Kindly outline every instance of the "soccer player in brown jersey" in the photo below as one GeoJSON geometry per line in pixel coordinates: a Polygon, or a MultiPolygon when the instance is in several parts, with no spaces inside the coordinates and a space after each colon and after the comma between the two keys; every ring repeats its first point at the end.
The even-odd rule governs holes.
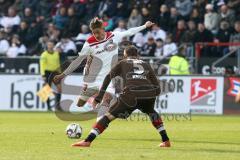
{"type": "Polygon", "coordinates": [[[165,129],[161,118],[158,113],[154,110],[154,106],[156,98],[160,93],[160,89],[159,82],[150,65],[143,61],[139,59],[138,53],[137,49],[133,46],[128,46],[124,51],[124,59],[119,62],[116,66],[112,68],[110,72],[105,78],[101,88],[99,92],[94,101],[94,105],[101,102],[108,86],[112,78],[119,76],[123,79],[123,90],[117,100],[114,104],[110,106],[109,110],[93,127],[88,136],[85,140],[75,143],[71,146],[78,147],[90,147],[92,141],[107,128],[110,122],[117,118],[126,118],[136,109],[138,109],[144,113],[148,115],[153,125],[157,130],[161,136],[163,142],[158,146],[163,147],[170,147],[170,142],[165,129]]]}

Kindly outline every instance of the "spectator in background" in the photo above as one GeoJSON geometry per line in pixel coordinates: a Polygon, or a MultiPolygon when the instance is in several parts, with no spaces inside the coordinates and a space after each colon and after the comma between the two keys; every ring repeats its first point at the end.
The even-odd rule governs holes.
{"type": "Polygon", "coordinates": [[[103,24],[105,28],[106,31],[110,31],[113,30],[114,26],[114,22],[113,22],[112,18],[111,18],[106,14],[104,14],[102,20],[103,18],[103,24]]]}
{"type": "Polygon", "coordinates": [[[23,9],[22,2],[21,0],[15,0],[14,3],[9,7],[15,8],[16,12],[18,13],[22,12],[24,8],[23,9]]]}
{"type": "Polygon", "coordinates": [[[163,56],[166,57],[173,55],[175,55],[178,51],[178,49],[176,43],[174,43],[172,39],[172,35],[168,35],[166,39],[165,43],[163,47],[163,56]]]}
{"type": "Polygon", "coordinates": [[[173,42],[178,42],[176,43],[182,42],[183,34],[184,36],[186,28],[185,21],[184,20],[180,20],[177,22],[177,26],[173,32],[174,37],[175,36],[173,40],[175,41],[173,42]]]}
{"type": "MultiPolygon", "coordinates": [[[[199,23],[198,26],[198,30],[196,36],[196,42],[213,42],[213,36],[212,32],[205,28],[204,24],[203,23],[199,23]]],[[[211,47],[206,46],[202,45],[200,46],[201,52],[201,56],[210,57],[214,55],[211,50],[211,47]]]]}
{"type": "Polygon", "coordinates": [[[3,18],[1,20],[0,24],[3,28],[7,29],[9,27],[13,29],[14,30],[16,30],[19,25],[21,21],[21,20],[18,14],[17,14],[15,9],[11,7],[8,10],[8,14],[7,16],[3,16],[3,18]]]}
{"type": "MultiPolygon", "coordinates": [[[[240,41],[240,21],[236,21],[234,25],[234,31],[230,36],[230,43],[239,43],[240,41]]],[[[237,48],[237,46],[231,46],[229,47],[230,51],[236,50],[237,48]]]]}
{"type": "Polygon", "coordinates": [[[84,24],[82,25],[80,30],[81,30],[77,37],[75,39],[75,43],[78,51],[81,51],[81,47],[82,48],[84,43],[90,35],[88,26],[84,24]]]}
{"type": "Polygon", "coordinates": [[[128,18],[128,17],[130,13],[129,4],[128,6],[129,0],[117,0],[116,10],[116,14],[113,16],[117,17],[117,21],[119,19],[124,19],[128,18]]]}
{"type": "Polygon", "coordinates": [[[75,12],[75,14],[79,20],[83,20],[85,15],[86,9],[86,3],[79,0],[73,0],[73,3],[71,4],[71,8],[73,8],[75,12]]]}
{"type": "Polygon", "coordinates": [[[26,21],[21,21],[20,26],[18,29],[17,33],[19,36],[21,42],[25,45],[28,43],[28,27],[29,29],[28,24],[26,21]]]}
{"type": "Polygon", "coordinates": [[[163,4],[162,6],[161,4],[160,11],[160,12],[158,16],[157,22],[158,26],[160,26],[163,30],[168,31],[169,20],[170,14],[168,11],[168,9],[167,5],[163,4]]]}
{"type": "Polygon", "coordinates": [[[39,46],[40,48],[38,41],[39,43],[39,39],[43,34],[42,24],[39,22],[37,22],[36,20],[32,22],[28,30],[28,33],[26,39],[26,45],[28,48],[28,54],[31,55],[39,55],[39,46]]]}
{"type": "Polygon", "coordinates": [[[171,0],[164,0],[164,4],[166,4],[168,8],[175,7],[175,1],[171,0]]]}
{"type": "Polygon", "coordinates": [[[52,20],[52,10],[54,6],[54,4],[55,2],[51,0],[40,0],[38,4],[38,6],[36,10],[37,14],[37,16],[41,19],[46,21],[44,22],[51,22],[52,20]]]}
{"type": "Polygon", "coordinates": [[[69,21],[69,19],[66,12],[66,8],[65,7],[61,7],[59,10],[59,14],[58,12],[56,16],[55,16],[53,20],[54,24],[55,25],[57,29],[62,30],[64,29],[69,21]]]}
{"type": "Polygon", "coordinates": [[[22,8],[30,8],[32,10],[36,10],[38,6],[39,0],[21,0],[22,6],[22,8]]]}
{"type": "Polygon", "coordinates": [[[211,4],[207,4],[206,7],[206,14],[204,16],[204,24],[206,28],[206,29],[210,30],[214,35],[217,31],[219,26],[219,18],[218,14],[213,11],[213,5],[211,4]]]}
{"type": "Polygon", "coordinates": [[[198,26],[198,30],[196,36],[196,42],[213,42],[213,34],[207,29],[205,27],[203,23],[199,23],[198,26]]]}
{"type": "Polygon", "coordinates": [[[198,8],[193,8],[192,12],[190,16],[190,20],[194,21],[196,25],[197,24],[200,23],[202,20],[203,22],[203,17],[201,17],[201,15],[199,13],[198,8]]]}
{"type": "Polygon", "coordinates": [[[147,22],[147,21],[151,21],[152,18],[151,17],[149,13],[149,11],[147,7],[143,7],[141,10],[142,14],[142,22],[143,24],[147,22]]]}
{"type": "Polygon", "coordinates": [[[160,38],[160,40],[161,38],[164,42],[166,38],[166,32],[160,28],[157,24],[154,24],[152,27],[151,31],[148,32],[146,36],[148,38],[149,37],[153,37],[155,40],[160,38]]]}
{"type": "Polygon", "coordinates": [[[76,54],[77,49],[75,44],[70,38],[68,35],[69,34],[65,34],[64,36],[63,34],[61,41],[56,44],[55,49],[57,51],[61,54],[62,57],[61,57],[63,61],[66,57],[67,56],[75,56],[76,54]]]}
{"type": "Polygon", "coordinates": [[[79,40],[83,42],[84,43],[91,34],[90,35],[89,29],[87,25],[83,24],[81,27],[81,31],[80,32],[76,38],[76,40],[79,40]]]}
{"type": "Polygon", "coordinates": [[[106,14],[110,17],[114,17],[116,15],[117,9],[117,1],[108,0],[104,0],[107,7],[105,11],[103,13],[103,17],[105,13],[106,14]]]}
{"type": "Polygon", "coordinates": [[[223,4],[220,8],[219,18],[220,16],[220,21],[224,20],[229,22],[230,26],[234,26],[235,16],[234,17],[234,12],[228,8],[228,6],[224,4],[224,6],[223,4]]]}
{"type": "Polygon", "coordinates": [[[120,20],[119,19],[117,28],[114,29],[114,31],[120,31],[118,32],[126,31],[126,24],[124,20],[120,20]]]}
{"type": "Polygon", "coordinates": [[[135,7],[132,11],[128,20],[127,27],[128,29],[131,28],[139,26],[143,24],[142,21],[142,17],[140,13],[139,15],[139,12],[135,7]]]}
{"type": "Polygon", "coordinates": [[[59,30],[55,27],[53,23],[49,23],[46,30],[45,29],[44,36],[50,37],[49,38],[49,39],[55,42],[60,41],[60,30],[59,30]]]}
{"type": "MultiPolygon", "coordinates": [[[[225,20],[222,20],[220,23],[220,28],[217,33],[216,36],[215,40],[214,41],[218,43],[219,42],[229,42],[231,33],[233,31],[231,31],[229,22],[225,20]]],[[[229,52],[229,48],[226,46],[220,46],[222,47],[218,47],[220,51],[220,54],[221,52],[223,56],[224,55],[228,53],[229,52]]]]}
{"type": "Polygon", "coordinates": [[[149,37],[147,43],[144,44],[142,48],[141,56],[148,56],[153,57],[155,53],[156,48],[156,44],[153,37],[149,37]]]}
{"type": "Polygon", "coordinates": [[[197,31],[195,22],[193,20],[189,20],[187,24],[188,24],[188,30],[186,30],[181,39],[182,42],[187,43],[195,43],[196,41],[196,37],[197,31]]]}
{"type": "Polygon", "coordinates": [[[7,52],[7,57],[12,58],[14,58],[18,56],[19,55],[25,55],[27,51],[27,49],[24,44],[21,43],[18,35],[13,35],[12,39],[11,40],[11,44],[7,52]]]}
{"type": "Polygon", "coordinates": [[[232,32],[230,26],[229,22],[225,20],[222,20],[220,23],[220,28],[217,33],[216,36],[217,41],[220,42],[229,42],[231,33],[232,32]]]}
{"type": "Polygon", "coordinates": [[[60,9],[61,11],[61,7],[62,9],[63,7],[67,9],[70,5],[72,0],[55,0],[54,2],[54,6],[53,6],[51,14],[52,14],[52,16],[58,15],[57,14],[57,13],[60,9]]]}
{"type": "Polygon", "coordinates": [[[104,0],[100,2],[99,5],[97,12],[99,17],[102,17],[104,13],[105,13],[108,8],[108,5],[106,0],[104,0]]]}
{"type": "Polygon", "coordinates": [[[13,4],[14,0],[0,0],[0,16],[5,13],[6,13],[9,7],[13,4]]]}
{"type": "MultiPolygon", "coordinates": [[[[228,0],[227,2],[227,6],[231,9],[235,11],[237,14],[240,14],[240,1],[238,0],[228,0]]],[[[239,18],[238,19],[239,21],[239,18]]]]}
{"type": "Polygon", "coordinates": [[[65,32],[69,33],[69,36],[72,37],[76,37],[78,33],[78,30],[76,30],[80,27],[79,20],[75,14],[74,8],[70,8],[72,7],[68,8],[68,22],[65,27],[65,32]]]}
{"type": "Polygon", "coordinates": [[[98,9],[100,1],[92,0],[88,0],[86,6],[86,12],[84,18],[84,23],[89,23],[89,20],[93,18],[93,17],[97,15],[97,12],[96,12],[98,9]]]}
{"type": "Polygon", "coordinates": [[[185,20],[188,20],[190,14],[192,10],[192,4],[191,0],[176,0],[175,3],[175,5],[179,14],[185,18],[185,20]]]}
{"type": "Polygon", "coordinates": [[[31,24],[34,20],[35,22],[36,17],[32,12],[31,8],[25,8],[24,11],[23,15],[21,16],[21,20],[27,22],[27,24],[31,24]]]}
{"type": "Polygon", "coordinates": [[[177,22],[181,19],[183,18],[179,15],[179,14],[176,8],[177,7],[171,7],[170,10],[170,14],[169,25],[168,23],[169,28],[168,31],[171,32],[174,30],[177,25],[177,22]]]}
{"type": "Polygon", "coordinates": [[[138,48],[142,48],[145,42],[145,38],[142,32],[139,32],[135,34],[132,40],[132,41],[138,48]]]}
{"type": "Polygon", "coordinates": [[[0,33],[0,56],[5,56],[9,48],[9,42],[6,40],[5,33],[1,28],[0,33]]]}
{"type": "Polygon", "coordinates": [[[164,43],[162,39],[157,39],[156,42],[156,49],[154,55],[156,57],[161,59],[164,58],[163,55],[163,49],[164,43]]]}

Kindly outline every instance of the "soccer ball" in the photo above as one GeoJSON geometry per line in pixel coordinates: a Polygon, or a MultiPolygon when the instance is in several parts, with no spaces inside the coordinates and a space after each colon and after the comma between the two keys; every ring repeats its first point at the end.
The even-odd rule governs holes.
{"type": "Polygon", "coordinates": [[[81,137],[82,135],[82,129],[80,125],[75,123],[72,123],[68,125],[66,129],[66,134],[68,137],[69,138],[77,138],[77,139],[81,137]]]}

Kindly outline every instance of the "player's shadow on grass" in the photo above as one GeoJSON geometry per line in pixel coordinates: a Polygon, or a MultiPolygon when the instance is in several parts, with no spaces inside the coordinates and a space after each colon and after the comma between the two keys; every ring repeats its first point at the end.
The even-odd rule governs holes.
{"type": "Polygon", "coordinates": [[[147,141],[152,142],[157,141],[155,142],[160,142],[160,139],[159,138],[153,139],[154,138],[150,139],[146,139],[134,138],[126,138],[128,139],[120,138],[106,138],[102,137],[101,139],[112,141],[147,141]]]}
{"type": "MultiPolygon", "coordinates": [[[[235,145],[240,145],[240,142],[220,142],[208,141],[204,141],[188,140],[172,140],[174,144],[175,143],[199,143],[199,144],[201,143],[216,144],[220,144],[235,145]]],[[[160,141],[160,139],[159,139],[155,138],[157,139],[152,138],[148,139],[150,138],[146,139],[136,138],[129,138],[125,139],[121,138],[106,138],[102,137],[102,139],[106,140],[121,141],[154,141],[152,142],[156,141],[160,141]]]]}
{"type": "Polygon", "coordinates": [[[178,142],[189,143],[201,143],[216,144],[223,144],[236,145],[240,145],[240,142],[222,142],[208,141],[203,141],[189,140],[174,140],[174,142],[178,142]]]}
{"type": "Polygon", "coordinates": [[[171,148],[171,150],[177,151],[181,151],[186,152],[186,151],[197,152],[205,152],[220,153],[239,153],[239,150],[235,150],[223,149],[217,149],[207,148],[203,149],[203,148],[196,149],[192,149],[186,148],[188,149],[178,148],[173,148],[175,147],[171,148]]]}

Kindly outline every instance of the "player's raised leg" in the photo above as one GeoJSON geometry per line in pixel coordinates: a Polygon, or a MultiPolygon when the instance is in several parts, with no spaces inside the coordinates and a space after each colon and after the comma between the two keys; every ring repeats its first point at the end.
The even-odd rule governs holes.
{"type": "Polygon", "coordinates": [[[108,113],[106,114],[98,121],[94,124],[92,129],[86,139],[76,143],[72,144],[73,147],[90,147],[92,141],[99,135],[108,127],[109,123],[115,119],[115,117],[108,113]]]}

